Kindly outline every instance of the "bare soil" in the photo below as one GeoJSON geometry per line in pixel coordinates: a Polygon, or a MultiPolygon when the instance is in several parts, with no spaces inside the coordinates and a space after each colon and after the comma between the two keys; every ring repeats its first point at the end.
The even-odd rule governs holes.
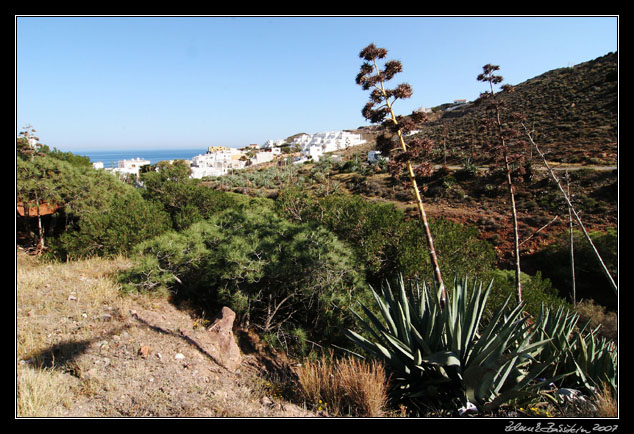
{"type": "Polygon", "coordinates": [[[17,294],[16,329],[17,357],[18,417],[47,416],[74,418],[97,417],[187,417],[278,418],[312,417],[316,414],[277,395],[274,380],[290,373],[290,365],[258,342],[257,338],[243,331],[237,331],[236,338],[244,347],[242,365],[232,373],[217,362],[218,358],[205,346],[205,323],[185,309],[176,307],[168,299],[138,295],[121,297],[111,279],[116,270],[126,266],[125,261],[100,261],[96,268],[94,262],[74,264],[72,270],[60,271],[66,264],[41,264],[18,249],[17,258],[17,294]],[[62,392],[46,405],[47,410],[28,412],[23,402],[36,400],[37,383],[47,376],[54,376],[63,383],[62,392]],[[109,289],[99,297],[90,294],[105,283],[109,289]],[[109,270],[103,271],[104,262],[109,270]]]}

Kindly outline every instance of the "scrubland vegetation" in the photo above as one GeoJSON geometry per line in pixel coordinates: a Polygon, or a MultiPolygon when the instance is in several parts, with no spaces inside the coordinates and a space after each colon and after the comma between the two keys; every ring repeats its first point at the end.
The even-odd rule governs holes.
{"type": "MultiPolygon", "coordinates": [[[[520,272],[519,257],[513,268],[500,269],[492,241],[482,239],[477,228],[442,218],[427,219],[420,196],[416,217],[393,200],[396,188],[371,200],[354,193],[360,184],[373,182],[374,176],[396,179],[405,172],[393,162],[407,163],[413,190],[439,179],[441,194],[457,194],[464,182],[481,176],[469,165],[458,171],[414,171],[415,160],[428,154],[402,145],[399,156],[370,165],[357,154],[337,162],[326,158],[315,164],[276,166],[209,180],[190,180],[187,165],[161,163],[141,174],[137,184],[123,182],[106,173],[94,170],[83,159],[39,146],[36,152],[19,140],[17,160],[17,202],[57,205],[53,215],[18,218],[18,242],[39,254],[39,262],[70,266],[80,260],[126,261],[110,281],[120,297],[157,296],[177,304],[183,302],[213,316],[223,305],[235,310],[239,327],[255,331],[266,343],[302,364],[292,375],[277,381],[281,396],[332,416],[455,416],[472,403],[479,415],[539,417],[550,416],[614,416],[618,388],[615,316],[591,301],[576,302],[552,283],[568,282],[567,244],[555,243],[537,255],[538,273],[520,272]],[[555,391],[559,388],[576,388],[596,403],[585,407],[562,401],[555,391]],[[254,195],[235,193],[247,187],[254,195]]],[[[51,415],[43,404],[53,399],[35,385],[55,395],[56,373],[48,386],[21,375],[18,385],[18,414],[24,416],[51,415]]],[[[578,279],[602,279],[588,241],[576,244],[575,261],[578,279]]],[[[616,230],[591,235],[614,277],[617,271],[616,230]]],[[[391,112],[391,130],[383,134],[383,144],[409,122],[391,112]]],[[[18,356],[29,353],[24,329],[19,327],[18,356]]],[[[17,286],[19,308],[31,304],[23,287],[17,286]]],[[[384,120],[371,106],[364,113],[375,122],[384,120]]],[[[399,92],[382,95],[407,97],[409,90],[400,87],[399,92]]],[[[515,256],[519,255],[517,228],[515,256]]]]}

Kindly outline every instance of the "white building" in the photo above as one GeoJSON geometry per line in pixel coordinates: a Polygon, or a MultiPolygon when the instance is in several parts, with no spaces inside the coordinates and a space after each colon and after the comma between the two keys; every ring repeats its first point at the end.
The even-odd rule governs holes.
{"type": "Polygon", "coordinates": [[[279,151],[276,155],[272,150],[266,151],[268,150],[266,150],[255,153],[254,156],[250,158],[250,162],[254,165],[269,162],[273,160],[275,156],[279,154],[279,151]]]}
{"type": "Polygon", "coordinates": [[[318,161],[321,156],[325,153],[346,149],[350,147],[365,143],[366,141],[361,138],[361,134],[356,134],[345,131],[332,131],[328,132],[317,133],[312,135],[304,134],[297,137],[291,142],[291,146],[298,145],[301,149],[302,158],[318,161]]]}
{"type": "Polygon", "coordinates": [[[285,142],[286,141],[282,139],[276,140],[269,139],[262,145],[261,149],[267,152],[272,152],[274,156],[280,155],[282,152],[281,148],[282,146],[285,142]]]}
{"type": "Polygon", "coordinates": [[[206,154],[198,155],[192,158],[190,169],[192,178],[202,178],[206,176],[220,176],[228,174],[231,170],[244,168],[246,164],[246,158],[242,151],[234,148],[214,147],[209,150],[206,154]]]}
{"type": "Polygon", "coordinates": [[[140,158],[135,159],[127,160],[119,160],[117,168],[114,168],[113,171],[120,174],[129,174],[134,175],[138,177],[141,167],[146,165],[150,165],[152,163],[148,160],[140,158]]]}
{"type": "Polygon", "coordinates": [[[424,107],[422,106],[414,110],[414,112],[431,113],[432,113],[432,109],[430,108],[424,107]]]}

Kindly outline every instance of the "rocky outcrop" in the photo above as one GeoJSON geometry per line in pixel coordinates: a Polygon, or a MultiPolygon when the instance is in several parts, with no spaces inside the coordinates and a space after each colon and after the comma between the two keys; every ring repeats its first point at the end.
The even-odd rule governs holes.
{"type": "Polygon", "coordinates": [[[184,326],[185,323],[191,323],[191,318],[170,305],[168,311],[155,312],[149,310],[139,309],[131,312],[132,316],[158,333],[177,335],[181,337],[217,364],[232,372],[238,370],[242,361],[242,355],[234,337],[233,326],[236,314],[229,307],[223,307],[208,328],[184,326]]]}
{"type": "Polygon", "coordinates": [[[242,359],[240,351],[235,339],[233,331],[233,325],[236,315],[229,307],[223,307],[221,311],[216,317],[212,324],[208,329],[209,338],[217,347],[219,359],[221,364],[231,371],[237,370],[240,366],[242,359]]]}

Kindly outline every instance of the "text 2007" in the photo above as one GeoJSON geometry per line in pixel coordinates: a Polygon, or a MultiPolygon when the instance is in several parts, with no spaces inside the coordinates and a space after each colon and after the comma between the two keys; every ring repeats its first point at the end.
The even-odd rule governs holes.
{"type": "Polygon", "coordinates": [[[614,432],[618,429],[618,425],[607,425],[603,426],[598,424],[594,424],[593,429],[593,431],[598,432],[604,432],[608,433],[610,432],[614,432]]]}

